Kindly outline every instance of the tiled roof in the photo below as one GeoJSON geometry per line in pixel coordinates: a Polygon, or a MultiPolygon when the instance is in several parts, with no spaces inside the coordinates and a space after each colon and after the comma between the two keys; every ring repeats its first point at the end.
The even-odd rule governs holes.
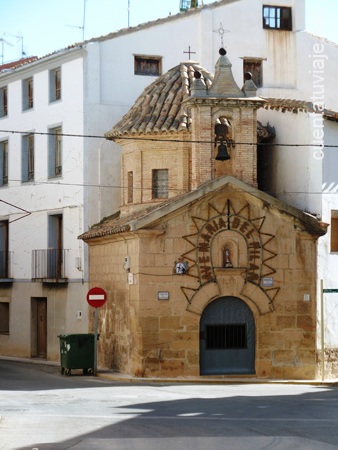
{"type": "Polygon", "coordinates": [[[190,87],[193,80],[195,71],[201,72],[201,79],[205,82],[206,86],[210,87],[213,79],[213,75],[197,63],[192,61],[184,62],[170,70],[161,76],[146,88],[129,111],[110,131],[105,134],[106,138],[112,138],[127,135],[177,131],[186,131],[188,127],[188,123],[190,119],[188,110],[182,102],[190,97],[190,87]]]}
{"type": "Polygon", "coordinates": [[[250,186],[238,179],[229,176],[225,176],[220,178],[206,182],[195,190],[172,198],[150,207],[134,213],[120,217],[119,212],[111,216],[104,219],[99,223],[78,237],[85,241],[99,238],[152,226],[168,214],[199,200],[208,195],[212,195],[220,189],[223,189],[226,185],[230,185],[237,190],[248,193],[275,207],[284,213],[294,217],[305,230],[312,234],[323,235],[325,234],[327,226],[318,221],[316,218],[297,209],[279,200],[264,192],[250,186]]]}
{"type": "Polygon", "coordinates": [[[17,68],[30,63],[37,60],[39,58],[36,56],[32,56],[30,57],[24,58],[14,61],[0,65],[0,72],[11,69],[17,68]]]}

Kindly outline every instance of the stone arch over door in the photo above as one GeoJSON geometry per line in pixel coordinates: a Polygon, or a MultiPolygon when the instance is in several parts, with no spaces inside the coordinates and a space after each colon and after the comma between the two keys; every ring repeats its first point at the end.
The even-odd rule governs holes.
{"type": "Polygon", "coordinates": [[[200,322],[200,375],[255,374],[255,323],[253,314],[247,304],[237,297],[221,297],[209,304],[203,312],[200,322]]]}

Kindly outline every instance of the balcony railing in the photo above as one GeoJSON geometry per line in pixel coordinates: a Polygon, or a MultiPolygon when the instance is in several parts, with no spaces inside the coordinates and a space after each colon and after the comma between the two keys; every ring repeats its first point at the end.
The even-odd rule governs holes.
{"type": "Polygon", "coordinates": [[[40,280],[48,282],[66,281],[66,254],[67,250],[63,249],[44,249],[40,250],[33,250],[32,255],[32,280],[40,280]]]}
{"type": "Polygon", "coordinates": [[[11,278],[10,268],[11,266],[11,252],[5,251],[0,251],[0,280],[7,280],[11,278]]]}

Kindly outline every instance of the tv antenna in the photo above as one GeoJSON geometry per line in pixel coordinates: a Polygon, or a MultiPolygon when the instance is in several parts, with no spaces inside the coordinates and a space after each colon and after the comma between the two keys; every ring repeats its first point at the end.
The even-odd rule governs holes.
{"type": "Polygon", "coordinates": [[[5,44],[13,47],[14,45],[10,43],[3,38],[0,38],[1,44],[1,54],[2,64],[4,64],[4,46],[5,44]]]}
{"type": "Polygon", "coordinates": [[[4,33],[5,37],[6,36],[12,37],[18,39],[18,41],[21,41],[21,58],[25,58],[23,57],[27,54],[24,51],[23,41],[23,37],[21,33],[17,35],[15,35],[8,33],[4,33]]]}
{"type": "Polygon", "coordinates": [[[65,26],[74,28],[78,28],[78,29],[82,30],[82,41],[84,41],[85,35],[85,26],[86,8],[86,1],[88,0],[83,0],[83,21],[82,26],[69,25],[65,25],[65,26]]]}

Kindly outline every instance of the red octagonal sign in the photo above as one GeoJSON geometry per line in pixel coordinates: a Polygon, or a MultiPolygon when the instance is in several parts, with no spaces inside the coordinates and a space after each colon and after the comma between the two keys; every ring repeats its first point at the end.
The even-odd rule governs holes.
{"type": "Polygon", "coordinates": [[[87,301],[89,305],[95,308],[101,307],[105,304],[107,297],[106,293],[102,288],[98,287],[94,287],[89,290],[87,294],[87,301]]]}

